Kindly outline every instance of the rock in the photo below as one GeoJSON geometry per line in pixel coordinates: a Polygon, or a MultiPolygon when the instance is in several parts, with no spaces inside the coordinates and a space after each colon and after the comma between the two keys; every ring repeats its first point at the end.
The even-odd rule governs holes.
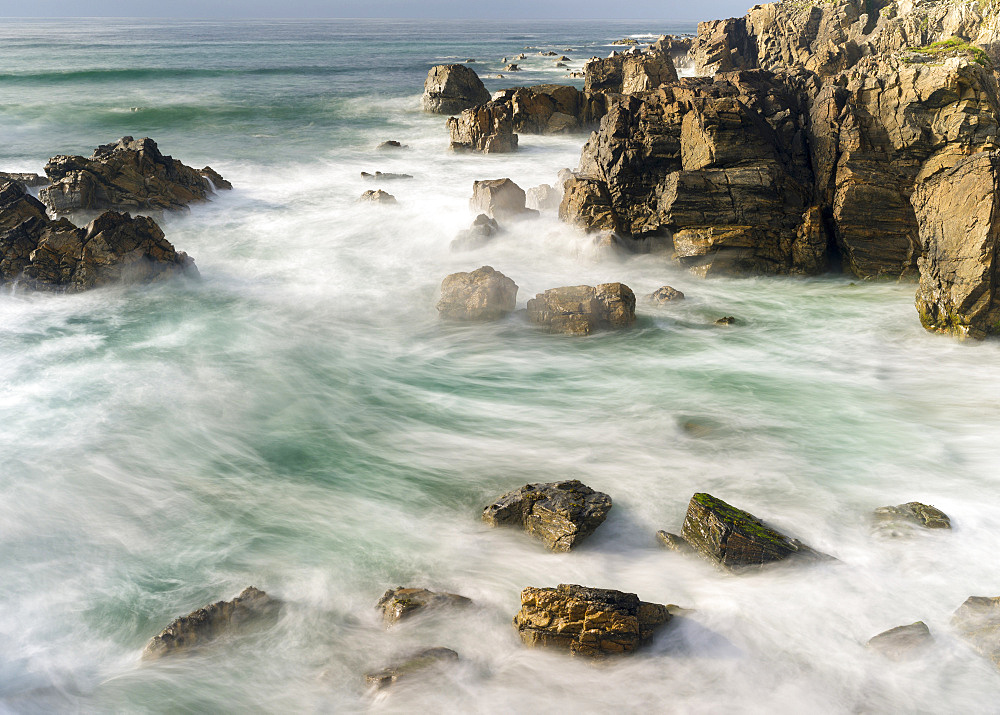
{"type": "Polygon", "coordinates": [[[408,149],[409,147],[400,143],[399,141],[393,140],[388,140],[379,144],[376,149],[380,151],[392,151],[402,149],[408,149]]]}
{"type": "Polygon", "coordinates": [[[557,588],[525,588],[521,594],[521,608],[514,618],[514,624],[523,642],[529,647],[542,646],[568,650],[571,654],[595,657],[631,653],[652,638],[654,634],[672,618],[667,606],[641,601],[636,594],[607,589],[592,588],[575,585],[560,584],[557,588]]]}
{"type": "Polygon", "coordinates": [[[761,520],[749,513],[733,507],[722,500],[705,493],[696,493],[690,501],[682,530],[682,537],[704,556],[730,571],[782,560],[793,557],[816,559],[826,559],[831,558],[815,551],[799,541],[791,538],[765,525],[761,520]]]}
{"type": "Polygon", "coordinates": [[[568,57],[564,55],[562,56],[556,57],[555,61],[560,62],[566,62],[573,61],[568,57]]]}
{"type": "Polygon", "coordinates": [[[557,53],[552,51],[546,51],[544,52],[538,52],[539,56],[553,57],[557,57],[557,53]]]}
{"type": "Polygon", "coordinates": [[[538,212],[534,210],[526,208],[526,195],[523,189],[508,178],[499,179],[474,181],[472,198],[470,200],[470,208],[474,211],[480,212],[490,217],[506,220],[537,216],[538,212]]]}
{"type": "Polygon", "coordinates": [[[736,318],[732,316],[725,316],[714,321],[715,325],[725,326],[732,325],[736,323],[736,318]]]}
{"type": "Polygon", "coordinates": [[[489,266],[484,266],[471,272],[451,274],[443,280],[441,288],[441,299],[436,306],[442,318],[465,321],[484,321],[500,319],[513,311],[516,304],[517,287],[514,281],[489,266]]]}
{"type": "Polygon", "coordinates": [[[613,41],[609,44],[614,45],[618,45],[633,46],[638,45],[638,41],[632,38],[624,38],[617,40],[613,41]]]}
{"type": "Polygon", "coordinates": [[[516,72],[520,71],[520,69],[517,64],[508,64],[504,69],[504,71],[511,72],[516,72]]]}
{"type": "Polygon", "coordinates": [[[456,594],[435,592],[421,588],[410,588],[398,587],[386,591],[375,607],[382,611],[384,621],[388,627],[416,613],[452,607],[463,607],[473,604],[470,599],[456,594]]]}
{"type": "Polygon", "coordinates": [[[185,652],[209,642],[221,636],[238,630],[245,625],[276,612],[280,604],[265,593],[251,586],[243,591],[231,601],[219,601],[175,620],[160,633],[149,641],[142,654],[143,660],[154,660],[164,656],[185,652]]]}
{"type": "Polygon", "coordinates": [[[550,289],[527,302],[527,316],[530,321],[546,328],[551,332],[585,335],[600,329],[617,329],[632,326],[635,321],[635,296],[629,287],[620,283],[607,283],[595,287],[583,285],[550,289]]]}
{"type": "Polygon", "coordinates": [[[909,503],[892,506],[884,506],[874,510],[875,523],[892,527],[898,526],[901,522],[913,524],[929,529],[951,529],[950,518],[943,512],[934,507],[917,502],[909,502],[909,503]]]}
{"type": "Polygon", "coordinates": [[[525,60],[527,56],[523,53],[519,54],[512,59],[516,60],[525,60]]]}
{"type": "Polygon", "coordinates": [[[540,210],[557,210],[561,202],[561,193],[548,184],[542,184],[536,187],[529,188],[526,193],[526,206],[532,209],[540,210]]]}
{"type": "Polygon", "coordinates": [[[459,660],[459,655],[453,650],[442,647],[436,647],[417,652],[401,662],[365,675],[367,685],[377,690],[387,688],[402,679],[408,679],[421,672],[426,672],[436,666],[440,666],[447,662],[459,660]]]}
{"type": "Polygon", "coordinates": [[[179,275],[198,276],[193,260],[183,252],[177,252],[152,218],[107,211],[83,228],[78,228],[65,219],[49,220],[40,203],[25,194],[22,186],[10,182],[0,187],[0,285],[15,285],[19,289],[64,292],[75,292],[108,285],[156,282],[179,275]]]}
{"type": "Polygon", "coordinates": [[[596,491],[576,480],[530,484],[503,495],[495,502],[484,509],[483,518],[490,526],[514,526],[521,527],[554,551],[567,552],[592,533],[605,519],[612,505],[612,499],[606,494],[596,491]]]}
{"type": "Polygon", "coordinates": [[[556,68],[567,68],[567,65],[561,62],[557,62],[555,65],[556,68]]]}
{"type": "Polygon", "coordinates": [[[47,178],[33,173],[18,173],[0,172],[0,185],[9,181],[15,182],[21,184],[26,187],[31,188],[43,186],[49,183],[47,178]]]}
{"type": "Polygon", "coordinates": [[[468,59],[464,62],[469,63],[474,63],[477,61],[474,59],[468,59]]]}
{"type": "Polygon", "coordinates": [[[681,553],[689,553],[694,550],[692,546],[680,536],[660,529],[657,533],[657,537],[662,546],[670,550],[681,553]]]}
{"type": "Polygon", "coordinates": [[[209,166],[200,169],[198,173],[210,181],[214,190],[231,190],[233,187],[232,183],[225,179],[217,172],[209,166]]]}
{"type": "Polygon", "coordinates": [[[454,114],[477,105],[490,101],[490,94],[474,70],[463,64],[450,64],[432,67],[425,81],[422,105],[424,111],[442,114],[454,114]]]}
{"type": "Polygon", "coordinates": [[[971,596],[954,613],[952,623],[961,637],[982,655],[988,658],[1000,668],[1000,597],[985,597],[971,596]]]}
{"type": "Polygon", "coordinates": [[[875,636],[868,641],[866,646],[893,660],[901,660],[913,657],[933,642],[933,638],[928,628],[924,622],[918,621],[913,624],[895,627],[875,636]]]}
{"type": "Polygon", "coordinates": [[[603,59],[591,60],[584,66],[585,76],[585,91],[628,94],[654,89],[679,80],[670,56],[663,53],[654,52],[649,54],[627,55],[616,55],[603,59]]]}
{"type": "Polygon", "coordinates": [[[383,204],[396,204],[397,202],[394,196],[382,190],[366,190],[361,196],[359,201],[383,204]]]}
{"type": "Polygon", "coordinates": [[[379,181],[386,180],[397,180],[412,179],[413,175],[398,173],[384,173],[380,171],[377,171],[373,174],[365,171],[361,172],[361,177],[367,180],[375,180],[379,181]]]}
{"type": "Polygon", "coordinates": [[[450,244],[451,251],[459,251],[472,250],[486,245],[500,230],[497,221],[484,214],[479,214],[470,228],[460,232],[450,244]]]}
{"type": "MultiPolygon", "coordinates": [[[[90,158],[62,155],[51,158],[44,168],[52,184],[40,190],[39,199],[56,215],[80,211],[99,211],[109,209],[120,211],[139,211],[183,208],[190,203],[207,200],[212,190],[209,181],[198,171],[169,156],[162,155],[153,139],[145,138],[136,140],[127,135],[116,143],[99,146],[90,158]]],[[[206,166],[221,186],[229,183],[206,166]]]]}
{"type": "Polygon", "coordinates": [[[450,148],[454,151],[478,151],[484,153],[508,153],[517,150],[518,138],[514,131],[511,109],[506,103],[489,102],[463,111],[459,117],[450,117],[447,121],[450,138],[450,148]]]}
{"type": "Polygon", "coordinates": [[[675,301],[684,300],[685,296],[684,293],[670,286],[663,286],[655,291],[647,297],[649,301],[660,304],[675,301]]]}

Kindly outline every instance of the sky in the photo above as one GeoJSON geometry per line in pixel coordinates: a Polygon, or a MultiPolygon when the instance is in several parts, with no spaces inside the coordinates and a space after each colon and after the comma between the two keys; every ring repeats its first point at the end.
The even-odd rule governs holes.
{"type": "Polygon", "coordinates": [[[494,2],[475,0],[283,0],[277,3],[272,0],[115,0],[38,0],[32,3],[21,0],[0,0],[0,17],[164,17],[187,18],[272,18],[279,17],[352,18],[561,19],[626,19],[705,20],[743,15],[756,0],[630,0],[624,3],[604,0],[501,0],[494,2]]]}

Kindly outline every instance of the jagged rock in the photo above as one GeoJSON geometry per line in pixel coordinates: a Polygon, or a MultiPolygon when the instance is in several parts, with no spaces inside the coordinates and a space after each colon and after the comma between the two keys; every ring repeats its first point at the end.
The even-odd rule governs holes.
{"type": "Polygon", "coordinates": [[[571,654],[595,657],[632,653],[649,639],[672,618],[667,606],[641,601],[636,594],[607,589],[592,588],[575,585],[561,584],[556,588],[525,588],[521,594],[521,608],[514,618],[514,624],[523,642],[529,647],[542,646],[568,650],[571,654]]]}
{"type": "Polygon", "coordinates": [[[243,591],[231,601],[219,601],[175,620],[160,633],[149,641],[142,654],[143,660],[150,660],[191,650],[258,619],[275,613],[280,604],[265,593],[251,586],[243,591]]]}
{"type": "Polygon", "coordinates": [[[874,517],[877,524],[892,528],[904,523],[914,524],[929,529],[951,529],[950,519],[945,513],[934,507],[917,502],[911,502],[899,505],[879,507],[874,512],[874,517]]]}
{"type": "Polygon", "coordinates": [[[495,502],[484,509],[483,519],[492,526],[519,526],[540,540],[553,551],[568,551],[592,533],[605,519],[612,505],[612,499],[606,494],[596,491],[576,480],[558,482],[530,484],[503,495],[495,502]]]}
{"type": "Polygon", "coordinates": [[[572,224],[589,232],[618,232],[618,220],[607,184],[595,178],[574,175],[563,182],[564,191],[559,210],[559,216],[561,220],[572,224]]]}
{"type": "Polygon", "coordinates": [[[397,202],[396,198],[392,195],[382,190],[366,190],[361,196],[359,201],[376,203],[381,204],[396,204],[397,202]]]}
{"type": "Polygon", "coordinates": [[[585,335],[599,329],[615,329],[629,327],[635,323],[635,296],[629,287],[621,283],[607,283],[595,287],[583,285],[550,289],[527,302],[527,316],[530,321],[546,328],[551,332],[585,335]]]}
{"type": "Polygon", "coordinates": [[[199,174],[211,181],[214,190],[231,190],[233,187],[232,183],[225,179],[217,172],[209,166],[206,166],[198,171],[199,174]]]}
{"type": "Polygon", "coordinates": [[[520,71],[520,69],[517,64],[508,64],[504,69],[504,71],[511,72],[516,72],[520,71]]]}
{"type": "Polygon", "coordinates": [[[399,141],[393,140],[388,140],[380,143],[375,149],[379,151],[392,151],[402,149],[408,149],[409,147],[400,143],[399,141]]]}
{"type": "Polygon", "coordinates": [[[182,274],[197,276],[193,260],[183,252],[176,252],[152,218],[107,211],[83,228],[78,228],[64,218],[57,221],[48,219],[41,204],[25,194],[22,186],[11,182],[0,187],[0,285],[16,284],[19,289],[76,292],[106,285],[154,282],[182,274]]]}
{"type": "Polygon", "coordinates": [[[499,179],[474,181],[472,198],[470,200],[470,208],[474,211],[481,212],[490,217],[505,220],[537,216],[536,210],[526,208],[526,194],[518,185],[508,178],[499,179]]]}
{"type": "Polygon", "coordinates": [[[484,214],[479,214],[470,228],[460,232],[450,244],[451,251],[459,251],[472,250],[486,245],[500,230],[499,225],[496,220],[484,214]]]}
{"type": "Polygon", "coordinates": [[[517,150],[518,138],[515,133],[509,103],[488,101],[488,103],[464,110],[459,117],[450,117],[447,121],[450,138],[450,148],[454,151],[478,151],[484,153],[508,153],[517,150]]]}
{"type": "Polygon", "coordinates": [[[517,287],[513,280],[489,266],[484,266],[474,271],[451,274],[443,280],[441,288],[441,299],[436,306],[442,318],[465,321],[474,321],[495,320],[505,316],[514,310],[516,302],[517,287]]]}
{"type": "Polygon", "coordinates": [[[683,537],[660,529],[657,533],[657,537],[663,547],[676,552],[683,553],[693,552],[693,548],[683,537]]]}
{"type": "MultiPolygon", "coordinates": [[[[39,192],[39,199],[56,215],[80,211],[98,211],[107,209],[133,211],[183,208],[193,202],[207,200],[212,190],[209,181],[198,171],[160,152],[155,142],[148,138],[136,140],[127,135],[116,143],[99,146],[90,158],[62,155],[51,158],[45,166],[45,171],[52,183],[39,192]]],[[[223,178],[212,172],[222,182],[223,178]]]]}
{"type": "Polygon", "coordinates": [[[547,184],[542,184],[536,187],[529,188],[526,193],[526,204],[529,208],[537,210],[557,210],[561,202],[561,194],[558,190],[547,184]]]}
{"type": "Polygon", "coordinates": [[[18,173],[0,172],[0,184],[10,181],[18,183],[29,188],[44,186],[48,183],[48,178],[32,173],[18,173]]]}
{"type": "Polygon", "coordinates": [[[685,299],[684,293],[670,286],[663,286],[648,296],[648,300],[655,303],[661,304],[685,299]]]}
{"type": "Polygon", "coordinates": [[[971,596],[953,614],[952,623],[961,637],[978,652],[989,659],[1000,669],[1000,597],[987,597],[971,596]]]}
{"type": "Polygon", "coordinates": [[[377,171],[373,174],[365,171],[361,172],[361,177],[367,180],[375,180],[379,181],[386,180],[396,180],[413,179],[412,175],[400,173],[384,173],[380,171],[377,171]]]}
{"type": "Polygon", "coordinates": [[[463,607],[471,605],[472,601],[464,596],[448,593],[439,593],[421,588],[410,588],[398,587],[386,591],[377,603],[376,608],[382,611],[383,619],[387,626],[392,625],[411,616],[415,613],[452,607],[463,607]]]}
{"type": "Polygon", "coordinates": [[[585,91],[629,94],[657,88],[665,84],[677,81],[678,77],[671,58],[667,53],[653,52],[647,54],[623,55],[613,55],[607,58],[592,60],[585,65],[585,91]]]}
{"type": "Polygon", "coordinates": [[[783,560],[793,556],[815,559],[826,559],[830,558],[764,524],[761,520],[749,513],[731,506],[722,500],[705,493],[696,493],[690,501],[682,530],[682,537],[703,555],[726,569],[733,570],[783,560]]]}
{"type": "Polygon", "coordinates": [[[927,647],[934,641],[929,629],[924,622],[918,621],[913,624],[895,627],[875,636],[868,641],[866,646],[893,660],[901,660],[915,656],[923,649],[927,647]]]}
{"type": "Polygon", "coordinates": [[[459,660],[458,653],[450,649],[442,647],[436,647],[417,652],[399,663],[388,666],[378,671],[366,674],[365,679],[368,686],[378,690],[386,688],[403,679],[408,679],[421,672],[425,672],[436,666],[440,666],[445,663],[459,660]]]}
{"type": "Polygon", "coordinates": [[[490,94],[474,70],[463,64],[438,65],[431,68],[425,81],[422,105],[424,111],[442,114],[454,114],[474,106],[488,102],[490,98],[490,94]]]}

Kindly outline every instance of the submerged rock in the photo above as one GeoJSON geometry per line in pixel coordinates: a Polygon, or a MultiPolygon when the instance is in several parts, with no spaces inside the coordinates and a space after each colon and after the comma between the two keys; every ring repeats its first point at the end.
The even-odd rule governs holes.
{"type": "Polygon", "coordinates": [[[280,603],[251,585],[231,601],[219,601],[175,620],[160,633],[149,641],[142,654],[143,660],[150,660],[187,651],[211,641],[259,618],[276,613],[280,603]]]}
{"type": "Polygon", "coordinates": [[[496,220],[484,214],[479,214],[469,229],[461,231],[451,243],[449,248],[453,251],[459,251],[472,250],[486,245],[494,236],[500,232],[500,227],[496,220]]]}
{"type": "Polygon", "coordinates": [[[617,329],[632,326],[635,321],[635,296],[629,287],[620,283],[607,283],[594,287],[585,285],[556,288],[537,295],[527,303],[527,316],[529,321],[547,328],[550,332],[583,335],[601,329],[617,329]]]}
{"type": "Polygon", "coordinates": [[[503,495],[495,502],[484,509],[483,518],[492,527],[505,526],[521,527],[554,551],[568,551],[577,545],[603,523],[612,505],[610,496],[596,491],[576,480],[530,484],[503,495]]]}
{"type": "Polygon", "coordinates": [[[953,614],[952,623],[961,637],[982,655],[988,658],[1000,668],[1000,597],[985,597],[971,596],[953,614]]]}
{"type": "Polygon", "coordinates": [[[448,648],[436,647],[417,652],[399,663],[388,666],[378,671],[366,674],[365,679],[368,686],[380,690],[388,687],[403,679],[408,679],[419,673],[424,672],[448,662],[460,660],[458,653],[448,648]]]}
{"type": "MultiPolygon", "coordinates": [[[[207,200],[212,191],[209,181],[197,170],[161,153],[151,138],[134,139],[127,135],[116,143],[99,146],[90,158],[62,155],[51,158],[45,166],[45,171],[52,183],[39,192],[39,199],[56,215],[79,211],[97,211],[109,209],[121,211],[180,209],[191,203],[207,200]]],[[[229,183],[213,171],[219,186],[229,183]]]]}
{"type": "Polygon", "coordinates": [[[441,296],[437,308],[442,318],[464,321],[473,321],[496,320],[505,316],[513,311],[516,305],[517,287],[513,280],[489,266],[484,266],[474,271],[451,274],[442,281],[441,296]]]}
{"type": "Polygon", "coordinates": [[[592,588],[575,585],[561,584],[556,588],[525,588],[521,594],[521,608],[514,618],[514,624],[523,642],[530,647],[541,646],[568,650],[571,654],[595,657],[631,653],[648,640],[672,618],[667,606],[641,601],[636,594],[607,589],[592,588]]]}
{"type": "Polygon", "coordinates": [[[714,325],[725,326],[733,325],[737,322],[735,317],[731,316],[724,316],[714,321],[714,325]]]}
{"type": "Polygon", "coordinates": [[[663,286],[648,296],[648,300],[655,303],[662,304],[674,301],[685,300],[684,293],[670,286],[663,286]]]}
{"type": "Polygon", "coordinates": [[[431,68],[425,81],[422,105],[424,111],[442,114],[454,114],[474,106],[488,102],[490,98],[490,94],[474,70],[463,64],[438,65],[431,68]]]}
{"type": "Polygon", "coordinates": [[[413,175],[398,173],[384,173],[380,171],[377,171],[373,174],[365,171],[361,172],[361,177],[368,180],[395,180],[412,179],[413,175]]]}
{"type": "Polygon", "coordinates": [[[396,198],[392,195],[382,190],[366,190],[361,196],[359,201],[383,204],[396,204],[397,202],[396,198]]]}
{"type": "Polygon", "coordinates": [[[470,208],[474,211],[481,212],[489,217],[505,220],[537,216],[538,212],[526,207],[526,193],[518,185],[508,178],[499,179],[474,181],[472,198],[470,200],[470,208]]]}
{"type": "Polygon", "coordinates": [[[911,502],[899,505],[879,507],[874,512],[874,518],[877,525],[890,528],[905,524],[911,524],[930,529],[951,529],[950,519],[945,513],[934,507],[917,502],[911,502]]]}
{"type": "Polygon", "coordinates": [[[690,501],[682,529],[682,537],[704,556],[730,571],[752,566],[758,566],[792,557],[816,559],[827,559],[832,558],[816,551],[797,540],[789,537],[766,525],[756,517],[706,493],[696,493],[690,501]]]}
{"type": "Polygon", "coordinates": [[[895,627],[875,636],[868,641],[866,646],[893,660],[900,660],[913,657],[934,641],[929,629],[924,622],[918,621],[913,624],[895,627]]]}
{"type": "Polygon", "coordinates": [[[382,611],[384,621],[388,625],[392,625],[419,612],[451,607],[464,607],[472,604],[471,600],[463,596],[449,593],[439,593],[421,588],[410,588],[398,587],[386,591],[376,604],[376,608],[382,611]]]}

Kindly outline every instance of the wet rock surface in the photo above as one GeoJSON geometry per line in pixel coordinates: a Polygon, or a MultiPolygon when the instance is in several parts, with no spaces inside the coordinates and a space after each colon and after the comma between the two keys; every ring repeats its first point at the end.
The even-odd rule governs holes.
{"type": "Polygon", "coordinates": [[[661,545],[665,548],[680,553],[690,553],[695,549],[682,537],[676,534],[663,530],[657,531],[657,537],[661,545]]]}
{"type": "Polygon", "coordinates": [[[960,636],[978,652],[989,659],[1000,669],[1000,597],[985,597],[971,596],[953,613],[952,624],[960,636]]]}
{"type": "Polygon", "coordinates": [[[477,249],[485,245],[500,232],[500,227],[497,221],[485,214],[479,214],[473,222],[470,228],[459,232],[450,245],[451,251],[464,251],[477,249]]]}
{"type": "Polygon", "coordinates": [[[219,601],[177,619],[149,641],[142,654],[143,660],[153,660],[166,656],[188,652],[221,636],[238,631],[241,627],[263,617],[274,615],[280,606],[279,602],[271,598],[265,592],[250,586],[231,601],[219,601]]]}
{"type": "Polygon", "coordinates": [[[413,654],[400,662],[365,675],[365,680],[367,685],[377,690],[385,689],[401,680],[406,680],[428,674],[435,669],[441,667],[450,662],[459,661],[459,654],[450,648],[436,647],[423,650],[413,654]]]}
{"type": "Polygon", "coordinates": [[[612,505],[611,496],[596,491],[576,480],[568,480],[559,482],[530,484],[503,495],[495,502],[484,509],[483,520],[493,527],[506,526],[520,527],[542,542],[553,551],[569,551],[590,535],[605,519],[612,505]]]}
{"type": "Polygon", "coordinates": [[[488,102],[490,98],[490,94],[474,70],[463,64],[449,64],[436,66],[431,68],[425,81],[422,105],[424,111],[442,114],[454,114],[474,106],[488,102]]]}
{"type": "Polygon", "coordinates": [[[866,646],[893,660],[902,660],[918,656],[921,651],[933,643],[933,638],[927,625],[920,620],[912,624],[892,628],[875,636],[868,641],[866,646]]]}
{"type": "Polygon", "coordinates": [[[648,300],[657,304],[663,304],[676,301],[685,300],[684,293],[670,286],[662,286],[647,297],[648,300]]]}
{"type": "Polygon", "coordinates": [[[516,305],[517,287],[513,280],[489,266],[484,266],[474,271],[451,274],[444,279],[441,288],[441,298],[436,306],[442,318],[460,321],[484,321],[500,319],[513,311],[516,305]]]}
{"type": "Polygon", "coordinates": [[[929,529],[951,529],[950,518],[943,512],[935,507],[918,502],[911,502],[899,505],[879,507],[874,512],[875,525],[881,528],[897,528],[901,526],[913,525],[929,529]]]}
{"type": "Polygon", "coordinates": [[[600,329],[619,329],[629,327],[635,323],[635,296],[629,287],[621,283],[607,283],[594,287],[585,285],[556,288],[537,295],[527,303],[527,316],[529,321],[545,328],[550,332],[580,335],[586,335],[600,329]]]}
{"type": "Polygon", "coordinates": [[[396,204],[397,202],[396,198],[392,195],[382,190],[366,190],[361,196],[359,201],[381,204],[396,204]]]}
{"type": "Polygon", "coordinates": [[[667,606],[641,601],[636,594],[607,589],[561,584],[556,588],[525,588],[521,594],[521,608],[514,618],[514,624],[523,642],[530,647],[541,646],[566,650],[575,655],[595,657],[632,653],[650,638],[672,618],[667,606]]]}
{"type": "Polygon", "coordinates": [[[383,613],[383,619],[387,625],[392,625],[417,613],[449,608],[463,607],[471,605],[472,601],[466,597],[450,593],[440,593],[421,588],[410,588],[398,587],[386,591],[375,606],[383,613]]]}

